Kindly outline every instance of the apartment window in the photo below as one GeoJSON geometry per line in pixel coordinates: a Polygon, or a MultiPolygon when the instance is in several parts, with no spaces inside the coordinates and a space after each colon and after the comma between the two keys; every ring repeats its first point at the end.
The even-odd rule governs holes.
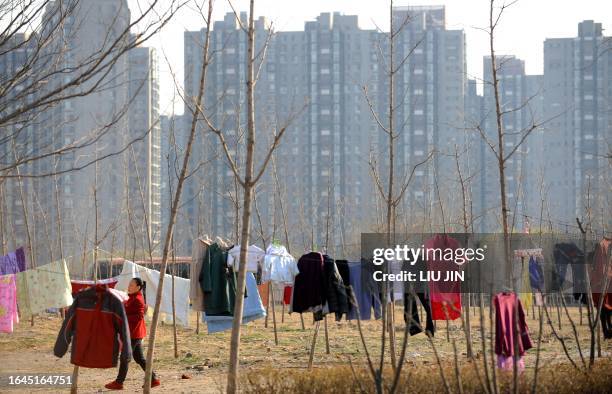
{"type": "Polygon", "coordinates": [[[321,115],[328,115],[330,114],[330,110],[328,109],[322,109],[321,111],[321,115]]]}
{"type": "Polygon", "coordinates": [[[413,72],[415,75],[419,75],[423,74],[423,69],[418,68],[413,70],[415,71],[413,72]]]}
{"type": "Polygon", "coordinates": [[[330,94],[330,90],[328,89],[321,89],[321,94],[324,95],[328,95],[330,94]]]}
{"type": "Polygon", "coordinates": [[[413,93],[415,95],[423,95],[423,89],[415,89],[413,93]]]}
{"type": "Polygon", "coordinates": [[[226,74],[230,74],[231,75],[235,74],[235,69],[233,68],[227,68],[226,70],[226,74]]]}
{"type": "Polygon", "coordinates": [[[324,136],[330,135],[330,130],[324,129],[322,130],[321,131],[321,135],[324,136]]]}
{"type": "Polygon", "coordinates": [[[423,115],[423,110],[421,109],[418,109],[414,110],[414,115],[423,115]]]}
{"type": "Polygon", "coordinates": [[[422,129],[416,129],[414,132],[415,135],[423,135],[424,133],[422,129]]]}
{"type": "Polygon", "coordinates": [[[328,54],[330,53],[330,49],[328,48],[321,48],[321,54],[328,54]]]}
{"type": "Polygon", "coordinates": [[[321,68],[321,73],[322,75],[326,75],[330,73],[330,70],[327,68],[323,68],[322,70],[321,68]]]}
{"type": "Polygon", "coordinates": [[[234,54],[235,52],[235,48],[231,47],[227,47],[229,48],[226,48],[226,53],[229,54],[234,54]]]}

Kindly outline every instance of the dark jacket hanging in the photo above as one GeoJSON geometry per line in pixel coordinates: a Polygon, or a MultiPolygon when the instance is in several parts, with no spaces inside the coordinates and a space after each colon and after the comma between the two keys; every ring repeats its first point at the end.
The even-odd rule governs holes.
{"type": "Polygon", "coordinates": [[[299,313],[305,312],[312,308],[322,307],[325,301],[325,285],[323,265],[323,256],[319,253],[313,251],[302,256],[298,261],[299,274],[295,278],[293,294],[293,300],[292,311],[299,313]]]}
{"type": "Polygon", "coordinates": [[[235,285],[235,274],[233,270],[227,266],[227,251],[219,246],[216,242],[207,248],[199,277],[199,281],[204,297],[204,305],[205,313],[210,316],[232,316],[234,305],[236,288],[235,285]]]}
{"type": "Polygon", "coordinates": [[[406,293],[404,296],[404,320],[409,326],[409,335],[414,335],[423,332],[420,320],[416,299],[418,297],[426,313],[426,323],[425,330],[427,334],[433,336],[435,332],[435,328],[432,317],[430,302],[425,293],[406,293]],[[412,315],[412,319],[408,322],[408,316],[412,315]]]}
{"type": "Polygon", "coordinates": [[[554,256],[555,268],[553,278],[553,290],[563,290],[566,279],[568,264],[572,270],[573,282],[574,288],[580,290],[575,293],[582,293],[585,285],[585,257],[584,252],[573,243],[559,243],[554,245],[553,256],[554,256]]]}
{"type": "Polygon", "coordinates": [[[348,309],[349,313],[353,310],[353,306],[351,300],[353,300],[355,296],[352,288],[350,285],[351,281],[349,264],[347,260],[336,260],[336,265],[345,287],[348,305],[348,309]]]}
{"type": "Polygon", "coordinates": [[[349,309],[348,306],[348,301],[346,289],[342,278],[339,272],[335,262],[329,255],[323,255],[324,263],[324,267],[326,291],[325,293],[328,306],[330,313],[335,313],[337,322],[341,319],[343,314],[348,314],[349,309]]]}
{"type": "Polygon", "coordinates": [[[78,366],[90,368],[107,368],[116,367],[119,354],[122,360],[129,361],[132,356],[128,321],[122,301],[111,293],[105,286],[93,286],[76,294],[73,303],[67,312],[54,347],[54,355],[61,358],[65,355],[72,341],[71,363],[78,366]]]}

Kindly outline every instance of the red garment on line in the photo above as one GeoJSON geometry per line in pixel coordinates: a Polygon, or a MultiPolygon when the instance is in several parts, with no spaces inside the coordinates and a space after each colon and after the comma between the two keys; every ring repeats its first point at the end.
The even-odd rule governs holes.
{"type": "Polygon", "coordinates": [[[495,347],[495,354],[507,357],[514,356],[514,349],[515,341],[518,341],[519,356],[523,356],[525,351],[533,347],[530,339],[526,322],[524,310],[522,304],[515,293],[499,293],[494,298],[494,303],[496,314],[495,347]],[[514,309],[518,301],[518,338],[515,338],[514,331],[514,309]]]}
{"type": "MultiPolygon", "coordinates": [[[[429,280],[429,284],[431,308],[433,320],[455,320],[461,316],[461,285],[459,281],[442,282],[429,280]]],[[[423,243],[426,249],[456,249],[460,247],[459,241],[446,235],[437,235],[423,243]]],[[[447,271],[457,271],[462,269],[453,262],[433,260],[427,260],[427,269],[430,271],[440,271],[440,280],[443,280],[447,271]]]]}
{"type": "Polygon", "coordinates": [[[131,360],[132,354],[128,322],[123,303],[103,285],[90,287],[76,294],[74,301],[66,313],[65,317],[54,347],[54,353],[56,357],[63,357],[72,343],[71,356],[71,363],[82,367],[93,368],[107,368],[116,367],[119,356],[125,361],[131,360]]]}
{"type": "Polygon", "coordinates": [[[591,282],[591,287],[594,306],[599,307],[600,298],[602,293],[604,294],[604,299],[602,305],[602,309],[606,309],[612,312],[612,266],[608,267],[608,272],[606,272],[607,260],[610,252],[609,251],[612,246],[612,239],[603,238],[597,246],[594,255],[593,263],[590,267],[589,277],[591,282]],[[604,289],[606,282],[606,277],[608,277],[608,287],[604,289]]]}
{"type": "Polygon", "coordinates": [[[284,289],[283,297],[283,301],[285,305],[290,305],[291,303],[292,286],[285,286],[284,289]]]}

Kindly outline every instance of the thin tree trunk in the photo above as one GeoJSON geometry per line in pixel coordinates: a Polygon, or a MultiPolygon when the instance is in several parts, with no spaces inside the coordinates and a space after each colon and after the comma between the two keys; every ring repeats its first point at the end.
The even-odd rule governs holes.
{"type": "MultiPolygon", "coordinates": [[[[186,178],[189,161],[196,133],[196,127],[198,118],[197,114],[202,104],[202,99],[204,91],[206,78],[206,71],[208,67],[208,52],[210,40],[211,23],[213,4],[210,0],[207,14],[205,40],[203,51],[203,60],[198,92],[195,105],[192,112],[192,118],[191,127],[180,174],[172,205],[171,213],[166,233],[162,255],[162,261],[160,273],[166,271],[170,241],[173,235],[173,229],[177,214],[184,182],[186,178]]],[[[143,393],[149,394],[151,389],[151,384],[153,365],[153,358],[157,326],[159,319],[161,300],[165,275],[160,275],[160,280],[158,286],[153,317],[151,324],[147,354],[145,378],[143,393]]]]}
{"type": "Polygon", "coordinates": [[[247,80],[246,84],[247,108],[247,140],[244,185],[242,224],[242,232],[240,242],[240,259],[239,270],[236,288],[236,294],[230,346],[230,356],[227,381],[227,393],[233,394],[237,392],[238,384],[238,372],[240,339],[247,268],[246,260],[249,239],[253,181],[255,146],[255,103],[254,99],[255,77],[255,39],[254,16],[254,0],[250,0],[249,23],[247,30],[247,80]]]}
{"type": "Polygon", "coordinates": [[[484,319],[484,298],[482,292],[479,295],[479,302],[480,324],[481,344],[481,348],[483,359],[483,364],[486,381],[488,389],[488,392],[493,393],[494,391],[492,380],[490,376],[489,369],[489,365],[487,359],[486,334],[486,322],[484,319]]]}
{"type": "Polygon", "coordinates": [[[491,65],[492,70],[493,86],[495,102],[495,109],[498,144],[497,143],[498,151],[497,153],[499,182],[501,203],[502,227],[504,238],[504,258],[506,278],[511,278],[512,274],[510,254],[510,249],[508,219],[508,212],[506,194],[505,172],[503,116],[501,108],[501,102],[499,88],[499,82],[497,74],[497,64],[495,55],[494,40],[494,31],[496,22],[494,20],[494,0],[491,0],[489,13],[490,31],[489,37],[491,65]]]}
{"type": "Polygon", "coordinates": [[[1,251],[2,255],[6,255],[7,251],[6,238],[6,227],[5,218],[9,216],[5,214],[6,210],[5,203],[5,181],[1,179],[0,184],[0,241],[1,251]]]}
{"type": "Polygon", "coordinates": [[[175,281],[176,263],[175,252],[174,235],[171,242],[172,244],[172,261],[173,265],[171,270],[172,274],[172,295],[171,299],[172,305],[173,334],[174,356],[175,359],[178,359],[179,356],[178,351],[177,330],[176,323],[176,311],[175,288],[175,281]]]}
{"type": "Polygon", "coordinates": [[[317,321],[315,325],[315,329],[312,340],[309,357],[308,368],[309,369],[311,369],[313,364],[314,355],[316,342],[318,334],[320,327],[320,321],[317,321]]]}
{"type": "MultiPolygon", "coordinates": [[[[393,20],[393,1],[391,0],[389,13],[390,27],[389,43],[390,49],[389,54],[390,58],[389,65],[389,128],[388,132],[389,136],[389,145],[388,149],[389,158],[388,181],[387,208],[386,228],[387,234],[387,247],[391,247],[391,234],[393,211],[393,202],[394,196],[393,192],[394,176],[394,107],[394,43],[393,20]]],[[[390,334],[390,345],[391,361],[393,369],[396,369],[395,350],[395,332],[394,327],[391,327],[390,334]]],[[[384,333],[383,335],[381,353],[381,360],[384,359],[384,333]]],[[[383,334],[387,324],[387,315],[383,319],[383,334]]],[[[383,289],[384,293],[383,297],[383,301],[386,305],[387,290],[383,289]]],[[[382,362],[380,372],[382,380],[382,362]]],[[[383,285],[385,288],[386,280],[383,285]]],[[[393,295],[391,299],[393,303],[393,295]]],[[[394,308],[392,303],[391,308],[394,308]]]]}

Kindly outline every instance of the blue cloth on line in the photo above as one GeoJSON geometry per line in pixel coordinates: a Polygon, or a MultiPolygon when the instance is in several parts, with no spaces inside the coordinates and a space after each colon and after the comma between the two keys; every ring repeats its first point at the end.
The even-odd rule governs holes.
{"type": "MultiPolygon", "coordinates": [[[[370,320],[371,316],[372,308],[374,308],[374,315],[375,319],[379,319],[381,316],[381,305],[378,298],[369,292],[365,290],[362,284],[362,263],[349,263],[349,270],[350,284],[352,288],[359,307],[359,314],[360,320],[370,320]]],[[[348,319],[351,320],[357,320],[357,312],[353,305],[349,310],[348,319]]]]}
{"type": "MultiPolygon", "coordinates": [[[[247,296],[244,301],[242,324],[244,324],[266,316],[266,312],[258,292],[257,284],[253,273],[247,271],[246,282],[246,288],[247,296]]],[[[207,324],[208,333],[211,334],[232,329],[233,316],[207,316],[204,312],[202,315],[202,321],[207,324]]]]}
{"type": "Polygon", "coordinates": [[[542,268],[534,256],[531,256],[529,262],[529,270],[530,284],[532,289],[535,290],[542,291],[544,286],[544,277],[543,273],[542,268]]]}

